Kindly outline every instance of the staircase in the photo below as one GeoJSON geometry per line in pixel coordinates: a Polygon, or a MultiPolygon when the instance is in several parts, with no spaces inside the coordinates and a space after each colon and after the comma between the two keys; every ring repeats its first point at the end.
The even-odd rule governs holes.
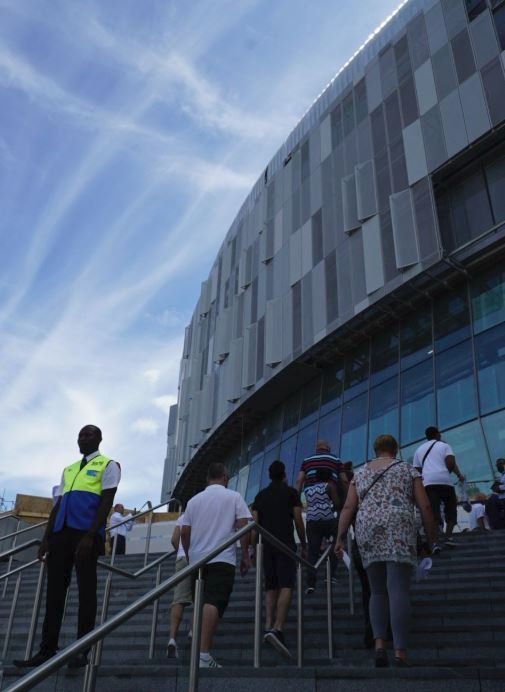
{"type": "MultiPolygon", "coordinates": [[[[213,650],[216,659],[224,666],[222,670],[203,671],[200,677],[201,692],[257,692],[281,691],[300,692],[382,692],[505,692],[505,531],[482,534],[462,534],[456,537],[457,546],[445,550],[433,558],[433,567],[427,580],[412,587],[413,618],[409,655],[414,667],[407,669],[374,669],[371,652],[364,649],[359,583],[356,578],[356,615],[349,616],[347,577],[345,567],[339,567],[338,584],[334,586],[334,659],[328,661],[324,583],[312,596],[305,598],[304,669],[296,669],[296,608],[294,602],[286,633],[286,642],[294,655],[293,661],[287,661],[269,648],[263,646],[261,670],[252,667],[253,649],[254,571],[242,579],[238,574],[230,605],[218,629],[213,650]]],[[[165,658],[171,594],[161,599],[155,657],[149,661],[148,652],[152,607],[138,614],[106,638],[97,689],[126,692],[182,692],[187,690],[189,652],[187,616],[178,637],[180,658],[176,661],[165,658]]],[[[11,643],[4,665],[3,690],[22,674],[10,664],[11,659],[24,656],[37,570],[29,569],[23,578],[11,643]]],[[[154,586],[154,574],[149,572],[134,581],[115,575],[112,584],[110,614],[117,612],[154,586]]],[[[37,686],[36,690],[70,692],[82,689],[83,672],[63,669],[37,686]]],[[[71,591],[60,643],[63,647],[74,639],[77,601],[74,583],[71,591]]],[[[117,565],[132,572],[142,566],[143,556],[117,557],[117,565]]],[[[14,583],[11,579],[5,600],[0,600],[0,623],[7,623],[14,583]]],[[[172,574],[174,562],[172,558],[163,565],[162,579],[172,574]]],[[[103,593],[106,572],[100,569],[99,604],[103,593]]],[[[0,647],[5,626],[0,624],[0,647]]],[[[37,635],[35,651],[40,639],[37,635]]]]}

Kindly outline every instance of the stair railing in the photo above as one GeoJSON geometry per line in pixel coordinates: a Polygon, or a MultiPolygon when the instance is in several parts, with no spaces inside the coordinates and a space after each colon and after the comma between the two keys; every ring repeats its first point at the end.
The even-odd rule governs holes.
{"type": "MultiPolygon", "coordinates": [[[[0,539],[13,538],[12,545],[10,549],[0,554],[0,560],[9,558],[7,570],[4,574],[0,575],[0,582],[3,582],[3,597],[6,592],[9,578],[17,574],[9,616],[2,649],[2,660],[5,660],[10,643],[15,614],[19,597],[22,575],[25,570],[38,564],[40,565],[25,653],[25,660],[31,656],[40,612],[41,599],[45,574],[45,564],[37,558],[16,568],[12,568],[12,561],[14,555],[30,548],[41,544],[41,539],[34,539],[19,545],[15,545],[18,536],[47,524],[47,520],[16,531],[0,539]]],[[[175,497],[153,507],[151,502],[147,500],[148,509],[134,515],[131,519],[127,519],[111,528],[116,528],[140,517],[149,514],[149,526],[144,557],[144,567],[133,573],[114,566],[116,547],[115,541],[110,563],[98,561],[99,566],[109,571],[106,582],[100,622],[104,622],[107,616],[110,598],[112,573],[114,572],[130,579],[136,579],[154,567],[158,567],[156,579],[156,584],[160,584],[161,576],[161,563],[176,551],[170,551],[155,559],[152,563],[146,564],[150,546],[152,514],[155,510],[174,502],[181,506],[182,502],[175,497]]],[[[159,603],[154,604],[149,649],[149,658],[153,659],[154,655],[159,603]]],[[[12,514],[8,516],[18,520],[18,528],[21,520],[16,516],[12,514]]],[[[100,656],[102,643],[100,643],[99,650],[100,656]]],[[[111,527],[107,527],[106,531],[110,531],[111,527]]],[[[1,516],[0,520],[7,517],[1,516]]]]}
{"type": "MultiPolygon", "coordinates": [[[[242,537],[254,530],[266,541],[277,548],[297,563],[297,607],[298,623],[297,646],[298,651],[297,664],[300,668],[303,664],[303,605],[302,568],[315,571],[329,555],[330,545],[316,565],[311,564],[291,550],[255,522],[250,522],[216,547],[205,556],[186,567],[156,586],[94,629],[56,654],[44,663],[7,688],[6,692],[24,692],[32,688],[66,663],[74,656],[94,646],[94,650],[86,669],[83,686],[83,692],[94,692],[96,684],[99,663],[95,663],[94,653],[97,649],[96,645],[122,624],[146,607],[154,603],[186,578],[196,573],[197,577],[195,586],[193,632],[189,676],[189,692],[198,692],[199,655],[203,602],[203,584],[202,569],[212,559],[234,544],[242,537]]],[[[263,541],[259,541],[256,564],[255,626],[255,666],[260,667],[259,646],[261,626],[262,585],[261,574],[263,541]]],[[[327,592],[331,593],[331,578],[328,582],[327,592]]],[[[328,612],[331,618],[331,607],[329,603],[328,612]]],[[[327,576],[331,575],[327,566],[327,576]]],[[[331,657],[333,652],[329,651],[331,657]]]]}

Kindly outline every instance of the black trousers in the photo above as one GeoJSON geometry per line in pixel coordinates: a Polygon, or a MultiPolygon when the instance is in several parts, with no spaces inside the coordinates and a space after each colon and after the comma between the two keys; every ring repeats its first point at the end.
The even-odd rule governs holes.
{"type": "Polygon", "coordinates": [[[59,636],[64,610],[67,591],[71,581],[72,568],[75,564],[79,599],[77,637],[79,638],[93,629],[95,624],[97,604],[97,560],[99,555],[103,553],[103,539],[96,535],[93,549],[86,559],[76,559],[76,552],[78,544],[86,532],[66,527],[61,531],[52,534],[49,539],[49,551],[47,559],[47,577],[46,610],[42,631],[42,639],[40,650],[46,653],[52,653],[57,650],[59,636]]]}
{"type": "MultiPolygon", "coordinates": [[[[329,539],[331,537],[336,538],[338,523],[336,519],[307,521],[306,528],[308,547],[308,561],[314,565],[320,557],[320,551],[323,538],[329,539]]],[[[316,573],[311,570],[307,570],[307,585],[310,587],[315,587],[316,581],[316,573]]],[[[330,554],[331,574],[333,575],[338,563],[333,551],[330,554]]]]}
{"type": "Polygon", "coordinates": [[[126,541],[125,536],[119,535],[118,535],[111,538],[111,548],[113,551],[115,542],[117,539],[117,544],[116,551],[115,555],[124,555],[125,553],[126,541]]]}

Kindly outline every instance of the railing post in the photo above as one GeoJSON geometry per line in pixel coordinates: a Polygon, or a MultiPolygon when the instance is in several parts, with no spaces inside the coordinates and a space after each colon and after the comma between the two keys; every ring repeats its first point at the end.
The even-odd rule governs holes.
{"type": "MultiPolygon", "coordinates": [[[[159,598],[153,604],[153,613],[152,618],[150,639],[149,652],[148,656],[150,660],[154,657],[155,649],[155,644],[159,607],[159,598]]],[[[155,585],[159,586],[161,579],[161,562],[157,569],[156,580],[155,585]]]]}
{"type": "Polygon", "coordinates": [[[326,575],[327,597],[327,616],[328,638],[328,654],[329,660],[333,660],[333,620],[332,597],[332,580],[331,559],[329,555],[326,561],[326,575]]]}
{"type": "Polygon", "coordinates": [[[261,635],[262,613],[262,578],[263,556],[263,539],[261,533],[258,536],[258,540],[256,548],[256,569],[255,592],[255,613],[254,636],[254,668],[260,668],[261,664],[261,635]]]}
{"type": "MultiPolygon", "coordinates": [[[[144,560],[144,568],[147,564],[148,556],[149,554],[151,535],[153,515],[153,512],[151,511],[149,515],[147,530],[146,537],[146,542],[144,560]]],[[[148,500],[148,505],[150,510],[152,510],[152,505],[148,500]]]]}
{"type": "Polygon", "coordinates": [[[8,621],[5,636],[3,648],[2,653],[2,661],[5,661],[7,653],[9,646],[12,628],[19,594],[22,573],[20,571],[17,577],[8,621]]]}
{"type": "Polygon", "coordinates": [[[302,565],[299,561],[297,564],[297,619],[298,623],[297,634],[297,668],[303,668],[303,625],[304,627],[303,618],[303,574],[302,565]]]}
{"type": "MultiPolygon", "coordinates": [[[[3,589],[2,598],[5,598],[8,585],[8,577],[4,582],[3,589]]],[[[7,569],[6,572],[10,572],[12,568],[13,556],[12,554],[9,558],[7,569]]],[[[11,548],[14,548],[16,545],[17,536],[15,534],[12,539],[11,548]]],[[[18,518],[16,528],[16,533],[18,533],[21,522],[18,518]]]]}
{"type": "Polygon", "coordinates": [[[198,571],[198,576],[195,583],[194,598],[193,630],[193,634],[190,658],[188,692],[197,692],[198,688],[200,650],[202,615],[203,588],[204,586],[201,567],[198,571]]]}
{"type": "Polygon", "coordinates": [[[37,627],[40,610],[41,598],[45,575],[45,562],[41,562],[39,570],[39,574],[37,584],[29,631],[25,653],[25,658],[26,660],[30,658],[32,654],[34,640],[37,627]]]}
{"type": "Polygon", "coordinates": [[[354,585],[353,572],[352,549],[352,539],[349,530],[347,536],[347,551],[350,561],[348,573],[349,587],[349,611],[352,616],[355,612],[354,595],[354,585]]]}

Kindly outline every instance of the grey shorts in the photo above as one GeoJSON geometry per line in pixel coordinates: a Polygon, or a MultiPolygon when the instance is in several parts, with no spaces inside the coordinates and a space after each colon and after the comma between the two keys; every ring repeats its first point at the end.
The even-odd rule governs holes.
{"type": "MultiPolygon", "coordinates": [[[[184,604],[182,605],[192,604],[193,600],[192,591],[192,580],[190,576],[178,583],[174,589],[172,603],[175,604],[184,604]]],[[[176,559],[175,568],[175,573],[179,572],[188,565],[186,557],[181,557],[176,559]]]]}

